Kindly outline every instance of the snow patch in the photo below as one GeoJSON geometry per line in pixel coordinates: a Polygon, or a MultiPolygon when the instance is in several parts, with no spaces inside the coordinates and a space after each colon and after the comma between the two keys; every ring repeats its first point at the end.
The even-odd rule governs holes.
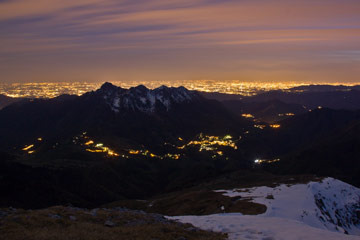
{"type": "Polygon", "coordinates": [[[184,222],[191,223],[198,227],[205,229],[229,233],[230,239],[310,239],[360,239],[360,237],[350,235],[360,235],[360,189],[333,178],[326,178],[319,182],[311,182],[307,184],[303,184],[287,185],[283,184],[276,187],[268,187],[264,186],[260,187],[226,190],[216,190],[229,197],[242,197],[239,199],[248,199],[253,202],[266,205],[268,210],[264,213],[256,216],[246,216],[239,214],[221,214],[205,216],[181,216],[172,218],[184,222]]]}
{"type": "Polygon", "coordinates": [[[290,219],[275,217],[246,216],[239,214],[214,214],[216,215],[198,216],[187,216],[167,217],[173,220],[177,220],[184,223],[190,223],[202,229],[219,232],[228,233],[229,240],[242,240],[246,239],[261,240],[318,240],[322,239],[331,240],[359,240],[360,237],[356,236],[347,235],[340,233],[312,227],[301,222],[290,219]]]}
{"type": "Polygon", "coordinates": [[[268,210],[261,216],[270,217],[278,217],[296,220],[303,222],[307,225],[332,231],[338,231],[343,233],[360,234],[360,189],[354,187],[341,181],[331,178],[327,178],[319,182],[311,182],[307,184],[303,184],[287,185],[283,184],[273,188],[264,186],[245,189],[221,190],[216,192],[223,192],[225,196],[234,197],[249,198],[253,202],[266,205],[268,210]]]}

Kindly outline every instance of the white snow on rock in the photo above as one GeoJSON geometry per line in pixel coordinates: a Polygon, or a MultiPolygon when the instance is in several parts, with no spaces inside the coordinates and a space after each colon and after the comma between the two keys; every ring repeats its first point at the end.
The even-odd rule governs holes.
{"type": "Polygon", "coordinates": [[[243,240],[247,239],[260,240],[341,240],[359,240],[360,236],[346,235],[338,232],[334,232],[309,226],[301,222],[289,219],[276,217],[246,216],[239,214],[214,214],[216,215],[198,216],[188,216],[170,217],[170,219],[177,220],[186,223],[190,223],[199,228],[212,231],[228,233],[229,240],[243,240]]]}
{"type": "Polygon", "coordinates": [[[241,199],[248,199],[253,202],[263,204],[267,206],[267,211],[263,214],[255,216],[245,216],[240,214],[225,214],[205,216],[186,216],[174,217],[182,222],[189,222],[201,228],[230,233],[230,239],[323,239],[360,239],[360,230],[360,189],[354,187],[341,181],[331,178],[326,178],[319,182],[311,182],[307,184],[281,185],[274,187],[257,187],[245,189],[221,190],[216,190],[227,196],[232,197],[241,197],[241,199]]]}
{"type": "Polygon", "coordinates": [[[122,109],[145,112],[155,112],[157,107],[163,108],[168,112],[171,108],[173,104],[175,104],[193,101],[193,100],[198,98],[197,94],[188,90],[183,87],[178,87],[178,88],[162,86],[158,88],[154,89],[149,89],[142,85],[128,89],[124,89],[113,85],[109,83],[105,83],[98,92],[103,95],[103,98],[111,108],[114,112],[118,112],[122,109]]]}

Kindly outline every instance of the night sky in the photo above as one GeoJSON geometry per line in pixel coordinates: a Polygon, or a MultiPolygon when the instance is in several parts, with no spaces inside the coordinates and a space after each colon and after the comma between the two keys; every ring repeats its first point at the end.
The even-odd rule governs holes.
{"type": "Polygon", "coordinates": [[[201,79],[255,81],[299,81],[322,82],[360,82],[360,0],[354,0],[127,0],[0,0],[0,82],[90,81],[172,80],[193,79],[201,79]]]}

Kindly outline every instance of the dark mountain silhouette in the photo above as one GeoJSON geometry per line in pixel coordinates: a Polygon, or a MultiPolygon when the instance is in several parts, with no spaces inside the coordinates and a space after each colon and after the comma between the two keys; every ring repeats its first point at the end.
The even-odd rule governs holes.
{"type": "Polygon", "coordinates": [[[21,98],[15,98],[9,97],[5,95],[0,94],[0,110],[7,106],[11,104],[22,100],[21,98]]]}
{"type": "Polygon", "coordinates": [[[267,122],[273,122],[283,120],[294,114],[296,115],[304,113],[312,109],[320,107],[335,109],[355,110],[360,109],[360,86],[345,86],[341,85],[337,86],[331,85],[309,85],[303,86],[295,87],[285,91],[280,90],[276,91],[261,92],[257,95],[251,96],[244,96],[231,94],[213,93],[200,93],[205,97],[211,99],[215,99],[222,102],[228,109],[238,114],[243,114],[245,113],[252,114],[256,119],[267,122]],[[290,115],[286,115],[286,113],[290,113],[290,115]]]}
{"type": "MultiPolygon", "coordinates": [[[[79,96],[64,95],[53,99],[29,99],[10,104],[0,111],[0,185],[1,191],[0,206],[11,206],[30,208],[38,208],[59,204],[70,204],[87,207],[97,207],[105,203],[121,200],[149,198],[153,196],[187,188],[239,170],[257,172],[258,168],[253,169],[255,158],[269,159],[280,158],[280,162],[261,165],[260,172],[265,170],[280,174],[300,174],[307,173],[333,176],[360,186],[359,174],[359,139],[360,111],[327,109],[329,108],[305,110],[301,104],[289,103],[279,100],[252,101],[255,97],[246,98],[240,101],[227,101],[221,102],[205,98],[196,91],[190,91],[184,88],[170,88],[163,86],[152,91],[143,86],[125,89],[106,83],[98,90],[79,96]],[[287,119],[279,121],[280,128],[271,128],[265,123],[259,123],[242,118],[238,114],[251,113],[260,119],[269,121],[277,115],[289,112],[296,114],[287,119]],[[85,143],[90,140],[102,144],[117,152],[118,156],[108,156],[102,152],[90,152],[85,143]],[[227,134],[234,141],[232,147],[221,146],[227,134]],[[220,145],[219,150],[207,151],[211,146],[213,140],[220,145]],[[140,150],[145,154],[130,155],[130,149],[140,150]],[[199,141],[207,142],[208,146],[199,147],[199,141]],[[264,124],[264,128],[253,127],[256,124],[264,124]],[[176,153],[180,153],[181,157],[169,157],[176,153]],[[168,156],[159,158],[155,155],[168,156]]],[[[301,92],[301,97],[294,93],[295,98],[314,97],[301,92]]],[[[337,96],[338,91],[323,93],[327,96],[337,96]]],[[[356,94],[349,90],[348,94],[356,94]]]]}
{"type": "Polygon", "coordinates": [[[219,101],[239,100],[241,100],[244,96],[237,94],[230,94],[215,92],[199,92],[202,96],[208,99],[211,99],[219,101]]]}
{"type": "MultiPolygon", "coordinates": [[[[325,109],[317,109],[310,112],[278,122],[282,126],[278,129],[270,129],[264,132],[262,136],[261,148],[267,150],[266,154],[271,153],[273,158],[281,158],[280,162],[275,163],[268,165],[265,164],[265,169],[269,170],[274,173],[289,174],[316,174],[322,176],[332,176],[360,187],[359,168],[360,170],[359,151],[358,145],[360,142],[359,136],[360,116],[360,111],[339,110],[325,109]]],[[[259,141],[253,140],[247,144],[259,144],[259,141]]]]}
{"type": "Polygon", "coordinates": [[[271,171],[284,174],[313,173],[324,176],[331,176],[350,183],[357,186],[360,186],[360,150],[359,146],[360,142],[360,119],[328,133],[325,137],[318,138],[306,147],[298,149],[284,157],[282,161],[270,167],[271,171]]]}
{"type": "Polygon", "coordinates": [[[272,91],[249,97],[243,99],[244,102],[264,102],[272,100],[277,99],[283,102],[291,104],[299,104],[304,106],[309,109],[317,108],[319,106],[328,108],[337,109],[344,109],[353,110],[360,109],[360,90],[351,90],[349,91],[328,91],[324,92],[320,91],[315,92],[315,91],[296,92],[286,91],[272,91]]]}
{"type": "Polygon", "coordinates": [[[0,111],[0,142],[4,148],[25,144],[33,139],[40,137],[53,141],[72,137],[87,130],[89,136],[119,138],[134,141],[140,144],[151,145],[162,144],[168,140],[176,139],[180,136],[187,137],[192,137],[201,132],[216,134],[238,131],[250,124],[228,111],[222,104],[214,100],[209,100],[202,97],[196,92],[189,91],[184,88],[168,88],[164,86],[156,89],[150,90],[143,86],[127,89],[123,89],[106,82],[99,90],[85,94],[79,97],[73,96],[63,96],[52,99],[36,99],[30,102],[21,102],[0,111]]]}
{"type": "Polygon", "coordinates": [[[228,109],[238,114],[249,114],[253,115],[257,119],[263,121],[272,123],[286,118],[294,114],[296,115],[306,113],[308,110],[301,105],[297,104],[288,104],[276,99],[271,100],[264,102],[249,102],[230,100],[222,102],[228,109]]]}
{"type": "Polygon", "coordinates": [[[360,86],[358,85],[353,86],[337,85],[306,85],[304,86],[300,86],[289,89],[291,91],[296,91],[315,92],[324,92],[341,91],[360,90],[360,86]]]}
{"type": "Polygon", "coordinates": [[[322,109],[316,109],[304,114],[298,115],[279,122],[281,127],[278,129],[271,129],[263,133],[263,138],[269,140],[267,146],[271,146],[271,149],[278,155],[286,154],[300,149],[304,149],[315,144],[322,139],[326,139],[338,130],[346,127],[355,122],[360,120],[360,111],[338,110],[324,108],[322,109]]]}
{"type": "Polygon", "coordinates": [[[0,163],[0,174],[2,191],[1,206],[38,207],[70,203],[80,206],[95,207],[105,203],[122,199],[141,199],[157,194],[187,187],[233,170],[242,168],[249,164],[242,156],[242,150],[235,150],[226,157],[213,158],[211,154],[194,148],[177,150],[183,153],[181,159],[170,158],[162,159],[140,155],[109,157],[101,153],[86,152],[84,145],[74,144],[85,131],[87,138],[105,144],[121,154],[126,149],[140,149],[164,155],[171,149],[167,144],[179,144],[179,137],[183,138],[184,144],[196,138],[200,133],[218,136],[232,135],[238,136],[251,126],[250,122],[230,112],[218,101],[205,99],[197,93],[183,88],[169,88],[164,86],[153,90],[140,86],[128,89],[122,89],[106,82],[99,90],[79,96],[63,96],[52,99],[37,99],[15,103],[0,111],[0,144],[4,155],[0,163]],[[35,142],[37,151],[31,155],[21,149],[35,142]]]}

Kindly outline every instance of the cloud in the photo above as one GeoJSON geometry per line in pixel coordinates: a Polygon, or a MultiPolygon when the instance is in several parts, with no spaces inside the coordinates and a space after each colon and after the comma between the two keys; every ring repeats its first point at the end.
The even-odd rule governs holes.
{"type": "MultiPolygon", "coordinates": [[[[8,0],[0,2],[0,54],[5,56],[2,60],[2,64],[15,64],[13,59],[35,58],[39,60],[36,68],[46,67],[51,68],[59,67],[56,57],[67,55],[68,61],[72,61],[74,55],[89,65],[99,64],[95,60],[88,58],[88,54],[94,54],[108,64],[112,61],[136,65],[140,62],[142,66],[147,65],[159,69],[163,68],[176,72],[171,61],[175,62],[181,71],[197,72],[187,63],[196,60],[199,67],[198,77],[208,67],[217,72],[239,74],[237,70],[240,63],[250,69],[258,63],[264,66],[268,61],[281,63],[285,61],[309,66],[298,59],[305,59],[310,62],[318,61],[323,68],[333,55],[337,60],[352,61],[360,58],[355,56],[360,47],[360,2],[356,0],[305,0],[299,1],[277,0],[139,0],[8,0]],[[345,57],[331,52],[351,52],[353,57],[345,57]],[[56,63],[50,67],[51,62],[56,63]]],[[[10,71],[1,73],[5,76],[12,76],[10,71]]]]}

